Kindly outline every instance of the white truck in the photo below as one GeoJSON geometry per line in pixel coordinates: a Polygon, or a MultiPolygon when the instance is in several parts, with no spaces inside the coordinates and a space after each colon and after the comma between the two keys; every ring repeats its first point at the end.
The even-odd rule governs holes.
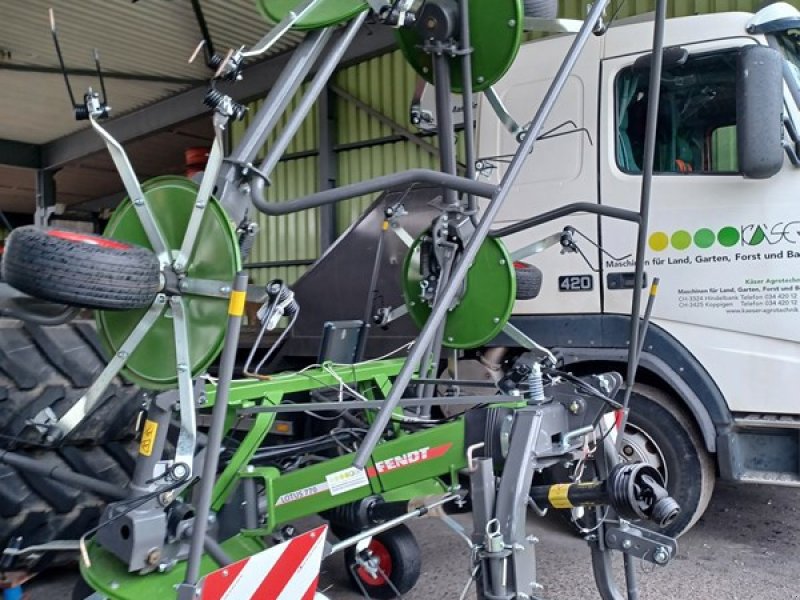
{"type": "MultiPolygon", "coordinates": [[[[701,516],[710,499],[717,475],[727,480],[800,486],[800,289],[800,220],[796,126],[800,125],[800,11],[781,2],[754,14],[726,13],[669,19],[666,25],[664,62],[645,270],[647,279],[661,278],[651,325],[644,346],[623,454],[659,467],[685,512],[676,529],[685,530],[701,516]],[[759,82],[747,81],[752,73],[738,61],[743,50],[752,45],[774,48],[781,58],[758,69],[759,82]]],[[[613,23],[605,34],[593,38],[580,58],[548,124],[560,134],[541,141],[500,214],[498,228],[570,202],[590,202],[636,210],[639,206],[652,22],[613,23]]],[[[511,322],[542,345],[560,350],[573,372],[620,366],[626,359],[637,228],[621,221],[581,214],[504,238],[511,251],[572,225],[579,253],[547,250],[528,260],[543,271],[543,287],[537,299],[517,302],[511,322]]],[[[573,36],[561,35],[524,45],[511,69],[495,87],[493,103],[485,95],[479,100],[478,141],[479,170],[492,181],[504,173],[503,156],[511,154],[519,142],[511,119],[497,119],[498,104],[510,115],[526,115],[539,103],[573,36]]]]}

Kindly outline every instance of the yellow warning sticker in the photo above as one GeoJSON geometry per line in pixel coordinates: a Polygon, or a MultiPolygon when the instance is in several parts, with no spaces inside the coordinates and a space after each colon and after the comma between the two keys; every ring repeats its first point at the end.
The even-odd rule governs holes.
{"type": "Polygon", "coordinates": [[[246,291],[233,291],[230,296],[229,309],[229,315],[238,317],[243,315],[245,306],[246,295],[246,291]]]}
{"type": "Polygon", "coordinates": [[[568,492],[571,484],[557,484],[551,486],[548,495],[548,501],[555,509],[565,509],[574,507],[568,498],[568,492]]]}
{"type": "Polygon", "coordinates": [[[149,457],[152,453],[158,428],[158,423],[150,420],[146,420],[145,423],[140,444],[139,452],[141,455],[149,457]]]}

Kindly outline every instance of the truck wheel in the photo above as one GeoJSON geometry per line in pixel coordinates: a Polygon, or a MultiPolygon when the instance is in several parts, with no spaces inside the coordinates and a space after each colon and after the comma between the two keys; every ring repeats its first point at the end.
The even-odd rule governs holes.
{"type": "Polygon", "coordinates": [[[57,303],[93,309],[127,310],[150,306],[161,286],[160,264],[154,253],[144,248],[98,236],[54,229],[43,229],[33,226],[26,226],[14,230],[6,240],[2,264],[3,279],[12,286],[32,296],[57,303]]]}
{"type": "MultiPolygon", "coordinates": [[[[52,417],[59,418],[80,399],[105,366],[106,363],[92,321],[78,321],[54,327],[40,327],[9,319],[0,319],[0,448],[51,447],[56,445],[45,436],[46,426],[36,422],[49,413],[52,417]]],[[[131,438],[136,434],[135,425],[144,402],[143,392],[138,388],[116,378],[105,392],[99,406],[57,445],[82,444],[100,445],[115,440],[131,438]]]]}
{"type": "Polygon", "coordinates": [[[664,477],[667,489],[681,507],[681,512],[675,521],[660,532],[676,537],[691,528],[706,510],[712,494],[716,477],[714,464],[695,425],[672,396],[656,388],[636,383],[631,399],[629,421],[626,427],[622,445],[622,459],[631,462],[644,462],[656,468],[664,477]]]}
{"type": "MultiPolygon", "coordinates": [[[[75,540],[97,524],[108,499],[89,492],[71,487],[65,484],[0,463],[0,548],[4,548],[20,536],[22,547],[58,540],[75,540]]],[[[127,485],[134,468],[137,445],[133,442],[125,443],[113,442],[100,446],[86,447],[68,446],[60,449],[15,451],[38,462],[64,469],[68,467],[82,474],[98,478],[121,487],[127,485]]],[[[20,558],[11,566],[9,570],[39,571],[52,566],[74,562],[75,556],[70,553],[46,553],[38,557],[20,558]]]]}
{"type": "Polygon", "coordinates": [[[421,569],[420,550],[412,532],[403,524],[373,537],[368,548],[377,560],[380,570],[375,576],[362,566],[355,566],[356,560],[355,547],[345,550],[345,563],[349,577],[355,590],[360,592],[362,585],[370,597],[378,599],[396,598],[397,594],[391,585],[386,581],[387,577],[400,594],[405,594],[413,588],[419,578],[421,569]]]}

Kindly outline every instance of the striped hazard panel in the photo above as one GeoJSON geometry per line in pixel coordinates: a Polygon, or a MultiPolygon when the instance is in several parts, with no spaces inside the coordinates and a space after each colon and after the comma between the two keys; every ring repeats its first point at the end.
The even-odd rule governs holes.
{"type": "Polygon", "coordinates": [[[311,600],[315,598],[327,529],[326,524],[283,543],[208,574],[202,584],[201,600],[311,600]]]}

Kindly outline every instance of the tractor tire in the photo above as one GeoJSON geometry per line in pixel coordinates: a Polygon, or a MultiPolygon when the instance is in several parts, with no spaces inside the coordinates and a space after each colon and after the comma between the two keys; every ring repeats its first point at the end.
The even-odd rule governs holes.
{"type": "Polygon", "coordinates": [[[380,570],[375,577],[363,567],[355,565],[356,555],[354,546],[345,551],[345,565],[354,590],[359,591],[363,588],[371,598],[382,599],[397,598],[394,587],[402,596],[410,591],[418,581],[421,571],[420,549],[412,532],[403,524],[373,536],[368,548],[378,560],[380,570]],[[391,585],[386,579],[390,579],[391,585]]]}
{"type": "MultiPolygon", "coordinates": [[[[109,499],[65,484],[0,463],[0,550],[15,542],[22,547],[58,540],[76,540],[97,524],[109,499]]],[[[54,467],[70,468],[82,474],[98,478],[121,487],[126,485],[132,475],[137,448],[135,443],[112,442],[101,446],[68,446],[58,449],[17,451],[25,456],[54,467]]],[[[49,553],[34,557],[19,557],[7,569],[37,572],[50,567],[75,561],[75,553],[49,553]]]]}
{"type": "Polygon", "coordinates": [[[112,310],[128,310],[150,306],[161,287],[160,265],[156,255],[150,250],[98,236],[53,229],[43,229],[33,226],[16,228],[6,240],[2,264],[2,276],[7,283],[19,290],[32,296],[57,303],[86,308],[112,310]]]}
{"type": "Polygon", "coordinates": [[[0,319],[0,448],[12,449],[49,447],[81,444],[102,445],[112,441],[131,439],[135,434],[136,423],[145,401],[144,394],[140,389],[117,378],[110,384],[97,408],[71,432],[56,442],[48,439],[45,426],[33,424],[48,408],[54,418],[60,418],[80,399],[105,366],[106,362],[92,322],[88,321],[74,321],[69,324],[52,327],[40,327],[9,319],[0,319]]]}

